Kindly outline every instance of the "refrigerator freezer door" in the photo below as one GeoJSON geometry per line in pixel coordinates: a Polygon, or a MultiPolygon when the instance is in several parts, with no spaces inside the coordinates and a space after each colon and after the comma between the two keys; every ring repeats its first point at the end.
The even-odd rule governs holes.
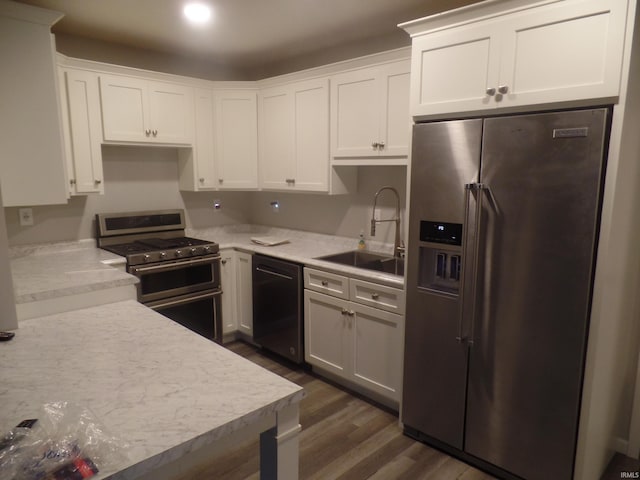
{"type": "MultiPolygon", "coordinates": [[[[440,248],[437,244],[421,242],[420,224],[425,221],[459,224],[464,223],[465,203],[465,184],[478,181],[482,128],[482,119],[416,125],[414,129],[412,158],[410,237],[407,263],[408,267],[403,400],[402,417],[403,424],[461,450],[463,439],[468,347],[465,342],[457,342],[460,308],[458,295],[441,293],[419,286],[420,269],[425,267],[421,256],[430,251],[427,247],[440,248]]],[[[460,258],[460,247],[443,246],[442,259],[460,258]]],[[[438,269],[438,261],[428,263],[428,268],[438,269]]]]}
{"type": "Polygon", "coordinates": [[[474,342],[470,349],[465,451],[526,479],[568,479],[572,477],[597,234],[605,139],[607,132],[607,109],[485,119],[481,180],[486,186],[482,213],[479,275],[480,303],[477,307],[482,313],[476,320],[474,342]]]}

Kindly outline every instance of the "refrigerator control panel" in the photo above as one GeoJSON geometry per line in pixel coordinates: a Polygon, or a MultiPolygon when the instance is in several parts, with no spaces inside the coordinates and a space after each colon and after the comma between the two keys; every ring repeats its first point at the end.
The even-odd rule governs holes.
{"type": "Polygon", "coordinates": [[[451,245],[461,246],[462,242],[462,224],[430,221],[420,221],[420,241],[451,245]]]}

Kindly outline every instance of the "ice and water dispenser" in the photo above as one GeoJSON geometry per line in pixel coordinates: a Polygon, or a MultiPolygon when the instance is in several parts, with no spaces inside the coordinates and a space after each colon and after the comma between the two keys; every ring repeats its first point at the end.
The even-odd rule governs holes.
{"type": "Polygon", "coordinates": [[[427,289],[447,294],[458,294],[462,270],[462,224],[430,221],[420,221],[420,242],[418,286],[427,289]]]}

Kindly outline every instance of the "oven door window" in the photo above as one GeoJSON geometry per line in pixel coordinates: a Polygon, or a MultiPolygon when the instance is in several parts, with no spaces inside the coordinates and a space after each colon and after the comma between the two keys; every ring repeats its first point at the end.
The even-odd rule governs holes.
{"type": "Polygon", "coordinates": [[[158,294],[165,296],[174,295],[214,288],[216,281],[214,274],[214,269],[212,263],[204,263],[200,264],[184,266],[179,268],[155,269],[151,269],[139,268],[135,273],[140,279],[139,289],[143,300],[146,299],[159,298],[158,294]]]}

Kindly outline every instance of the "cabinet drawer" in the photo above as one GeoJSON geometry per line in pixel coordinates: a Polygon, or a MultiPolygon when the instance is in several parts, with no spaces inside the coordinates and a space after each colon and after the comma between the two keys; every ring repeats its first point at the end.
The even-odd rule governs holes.
{"type": "Polygon", "coordinates": [[[305,268],[304,271],[304,288],[327,294],[338,298],[347,299],[349,298],[349,282],[347,277],[313,269],[305,268]]]}
{"type": "Polygon", "coordinates": [[[350,279],[350,299],[355,302],[370,306],[398,314],[404,314],[405,302],[405,293],[403,290],[355,279],[350,279]]]}

